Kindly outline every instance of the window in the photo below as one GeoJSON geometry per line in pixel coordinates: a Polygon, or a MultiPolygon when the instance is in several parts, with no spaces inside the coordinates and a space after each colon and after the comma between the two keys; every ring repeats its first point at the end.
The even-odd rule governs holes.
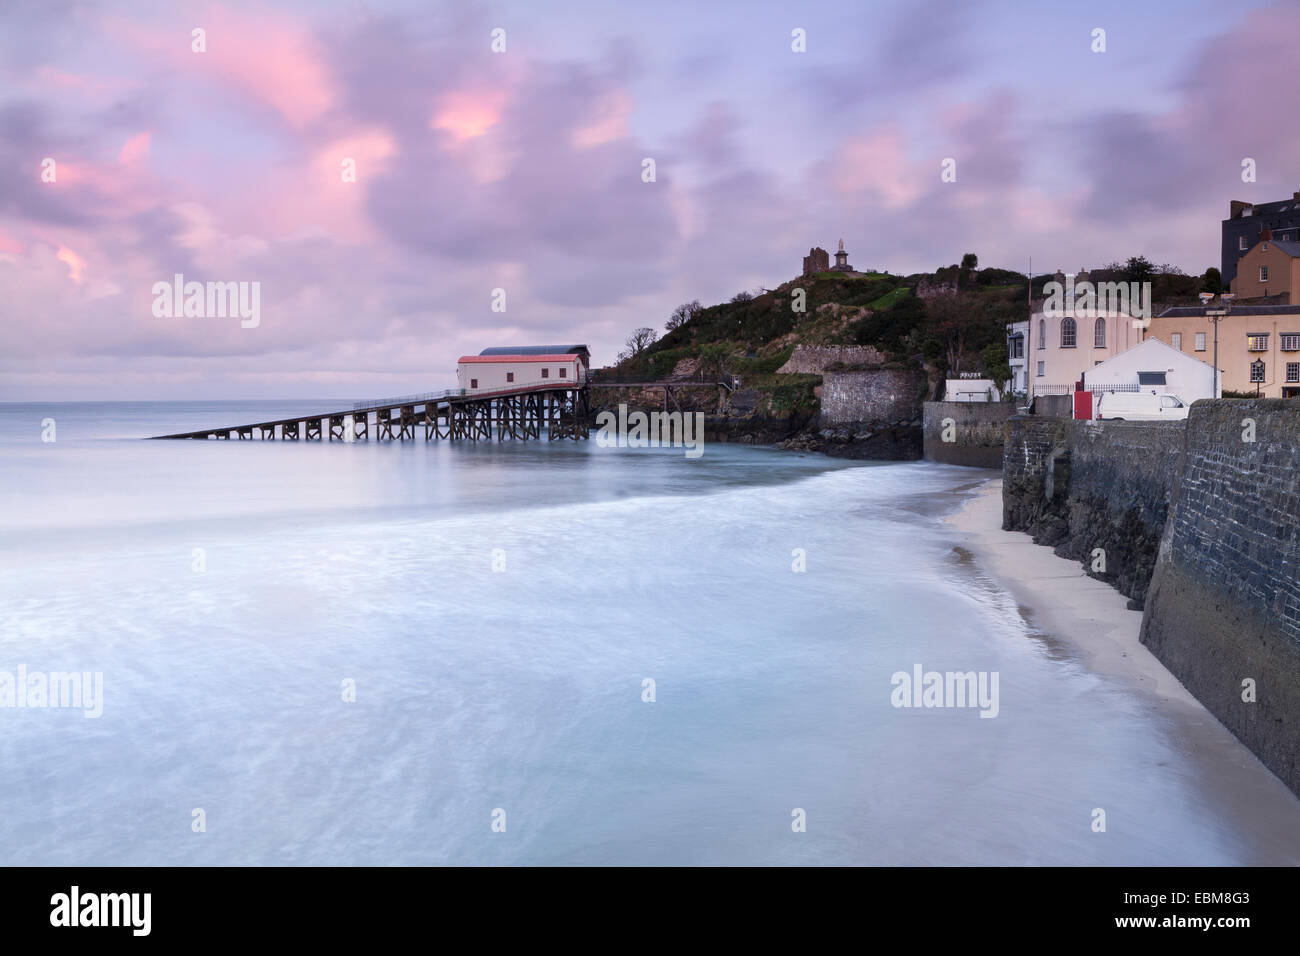
{"type": "Polygon", "coordinates": [[[565,367],[560,367],[558,372],[559,378],[566,378],[567,370],[565,367]]]}
{"type": "Polygon", "coordinates": [[[515,381],[515,377],[513,372],[506,372],[506,382],[511,383],[515,381]]]}
{"type": "Polygon", "coordinates": [[[1074,318],[1067,317],[1062,320],[1061,327],[1061,348],[1076,348],[1076,341],[1077,327],[1074,318]]]}
{"type": "Polygon", "coordinates": [[[1248,335],[1248,351],[1257,352],[1268,350],[1268,333],[1253,333],[1248,335]]]}
{"type": "Polygon", "coordinates": [[[1286,381],[1290,383],[1296,382],[1300,382],[1300,362],[1294,362],[1286,364],[1286,381]]]}
{"type": "Polygon", "coordinates": [[[1039,326],[1038,349],[1045,349],[1046,333],[1046,327],[1045,320],[1040,320],[1039,326]]]}
{"type": "Polygon", "coordinates": [[[544,380],[549,377],[549,368],[543,367],[541,370],[541,376],[544,380]]]}
{"type": "Polygon", "coordinates": [[[1045,373],[1044,368],[1045,364],[1042,360],[1037,363],[1037,377],[1043,377],[1045,373]]]}
{"type": "Polygon", "coordinates": [[[1024,357],[1024,336],[1018,334],[1011,337],[1010,344],[1010,357],[1019,359],[1024,357]]]}
{"type": "Polygon", "coordinates": [[[1182,334],[1176,332],[1171,334],[1171,343],[1172,347],[1180,351],[1182,350],[1182,334]]]}
{"type": "Polygon", "coordinates": [[[1096,319],[1094,326],[1094,347],[1099,348],[1106,348],[1106,323],[1104,318],[1100,317],[1096,319]]]}
{"type": "Polygon", "coordinates": [[[1280,337],[1280,348],[1284,351],[1293,351],[1300,350],[1300,333],[1283,333],[1280,337]]]}
{"type": "Polygon", "coordinates": [[[1206,333],[1199,332],[1195,334],[1195,351],[1206,351],[1206,333]]]}
{"type": "Polygon", "coordinates": [[[1172,396],[1162,396],[1160,404],[1162,408],[1180,408],[1184,406],[1178,399],[1172,396]]]}
{"type": "Polygon", "coordinates": [[[470,389],[478,389],[478,381],[475,377],[470,380],[470,389]]]}
{"type": "Polygon", "coordinates": [[[1167,385],[1166,377],[1167,373],[1164,371],[1138,371],[1138,382],[1139,386],[1163,386],[1167,385]]]}
{"type": "Polygon", "coordinates": [[[1259,266],[1259,282],[1263,283],[1268,281],[1268,266],[1259,266]]]}
{"type": "Polygon", "coordinates": [[[1252,362],[1250,368],[1250,383],[1261,383],[1265,382],[1265,365],[1262,361],[1252,362]]]}
{"type": "Polygon", "coordinates": [[[1248,241],[1246,235],[1240,235],[1239,238],[1238,247],[1239,251],[1244,251],[1248,249],[1248,241]]]}

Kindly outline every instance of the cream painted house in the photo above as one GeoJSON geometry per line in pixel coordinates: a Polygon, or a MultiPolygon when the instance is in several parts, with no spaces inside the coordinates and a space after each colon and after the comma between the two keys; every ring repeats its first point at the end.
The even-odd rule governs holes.
{"type": "MultiPolygon", "coordinates": [[[[1031,317],[1024,363],[1029,389],[1034,394],[1069,392],[1088,370],[1144,341],[1143,321],[1121,311],[1112,309],[1091,309],[1065,315],[1049,314],[1040,308],[1031,317]]],[[[1009,338],[1026,329],[1023,322],[1008,325],[1009,338]]]]}
{"type": "MultiPolygon", "coordinates": [[[[1221,390],[1258,394],[1264,397],[1300,398],[1300,305],[1251,306],[1235,304],[1218,323],[1218,349],[1221,390]]],[[[1160,340],[1207,363],[1213,364],[1215,327],[1201,307],[1180,307],[1166,310],[1152,320],[1149,336],[1160,340]]]]}

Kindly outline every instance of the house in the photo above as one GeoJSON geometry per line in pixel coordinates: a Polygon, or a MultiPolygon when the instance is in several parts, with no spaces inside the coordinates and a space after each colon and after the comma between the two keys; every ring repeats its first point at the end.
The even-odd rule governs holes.
{"type": "Polygon", "coordinates": [[[1151,391],[1176,395],[1189,403],[1198,399],[1215,397],[1214,369],[1211,365],[1154,338],[1149,338],[1139,344],[1096,365],[1084,373],[1085,388],[1095,392],[1112,387],[1128,391],[1151,391]]]}
{"type": "Polygon", "coordinates": [[[1261,239],[1238,259],[1236,275],[1230,282],[1231,290],[1238,299],[1251,299],[1266,296],[1286,295],[1286,302],[1295,305],[1300,299],[1300,241],[1275,240],[1270,229],[1266,228],[1262,230],[1261,239]]]}
{"type": "Polygon", "coordinates": [[[1010,383],[1010,391],[1015,394],[1025,394],[1027,387],[1026,343],[1029,326],[1028,320],[1007,324],[1008,334],[1007,349],[1008,363],[1012,371],[1012,377],[1010,383]]]}
{"type": "Polygon", "coordinates": [[[485,349],[477,356],[463,356],[458,360],[457,371],[458,385],[463,393],[506,392],[574,383],[583,384],[587,381],[590,358],[589,351],[584,344],[583,345],[496,347],[485,349]]]}
{"type": "MultiPolygon", "coordinates": [[[[1221,391],[1257,393],[1264,397],[1300,398],[1300,305],[1251,306],[1235,305],[1218,322],[1218,359],[1221,391]]],[[[1153,318],[1147,335],[1213,365],[1215,328],[1202,307],[1172,307],[1153,318]]]]}
{"type": "Polygon", "coordinates": [[[1295,192],[1290,199],[1257,204],[1240,201],[1230,202],[1230,216],[1221,223],[1221,273],[1223,284],[1230,286],[1238,273],[1238,264],[1242,256],[1262,240],[1262,233],[1267,227],[1278,241],[1300,242],[1300,192],[1295,192]]]}
{"type": "MultiPolygon", "coordinates": [[[[1087,370],[1141,343],[1144,337],[1141,321],[1121,310],[1094,308],[1068,312],[1062,316],[1053,309],[1050,314],[1040,306],[1032,316],[1028,328],[1024,322],[1008,324],[1009,356],[1014,354],[1014,340],[1017,334],[1025,334],[1028,340],[1023,363],[1028,374],[1028,390],[1034,394],[1063,394],[1071,391],[1087,370]]],[[[1017,365],[1012,361],[1013,372],[1017,365]]]]}

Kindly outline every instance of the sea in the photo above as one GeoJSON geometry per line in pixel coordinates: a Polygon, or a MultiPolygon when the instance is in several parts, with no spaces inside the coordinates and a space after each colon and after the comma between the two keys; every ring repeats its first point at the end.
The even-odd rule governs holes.
{"type": "Polygon", "coordinates": [[[0,865],[1131,865],[1236,864],[1264,859],[1270,840],[1222,805],[1170,719],[1125,682],[1097,675],[1031,622],[943,521],[988,473],[928,463],[867,463],[713,442],[695,459],[674,448],[605,448],[592,441],[415,442],[147,441],[153,435],[337,409],[319,402],[61,403],[0,406],[0,865]],[[996,674],[997,705],[901,706],[900,674],[996,674]],[[84,675],[94,706],[51,693],[22,699],[22,674],[84,675]]]}

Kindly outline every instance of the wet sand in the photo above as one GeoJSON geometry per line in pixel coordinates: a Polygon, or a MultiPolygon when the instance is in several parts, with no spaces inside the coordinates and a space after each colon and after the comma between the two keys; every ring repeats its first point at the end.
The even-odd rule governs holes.
{"type": "Polygon", "coordinates": [[[982,483],[959,510],[944,520],[963,534],[963,543],[980,566],[1017,599],[1027,620],[1045,636],[1056,641],[1096,673],[1129,684],[1167,724],[1174,746],[1187,754],[1196,771],[1205,801],[1234,833],[1247,837],[1251,846],[1242,865],[1300,865],[1300,800],[1209,712],[1205,709],[1139,640],[1142,612],[1127,610],[1127,599],[1113,588],[1087,576],[1076,562],[1057,557],[1050,548],[1036,545],[1026,533],[1002,531],[1001,478],[982,483]]]}

